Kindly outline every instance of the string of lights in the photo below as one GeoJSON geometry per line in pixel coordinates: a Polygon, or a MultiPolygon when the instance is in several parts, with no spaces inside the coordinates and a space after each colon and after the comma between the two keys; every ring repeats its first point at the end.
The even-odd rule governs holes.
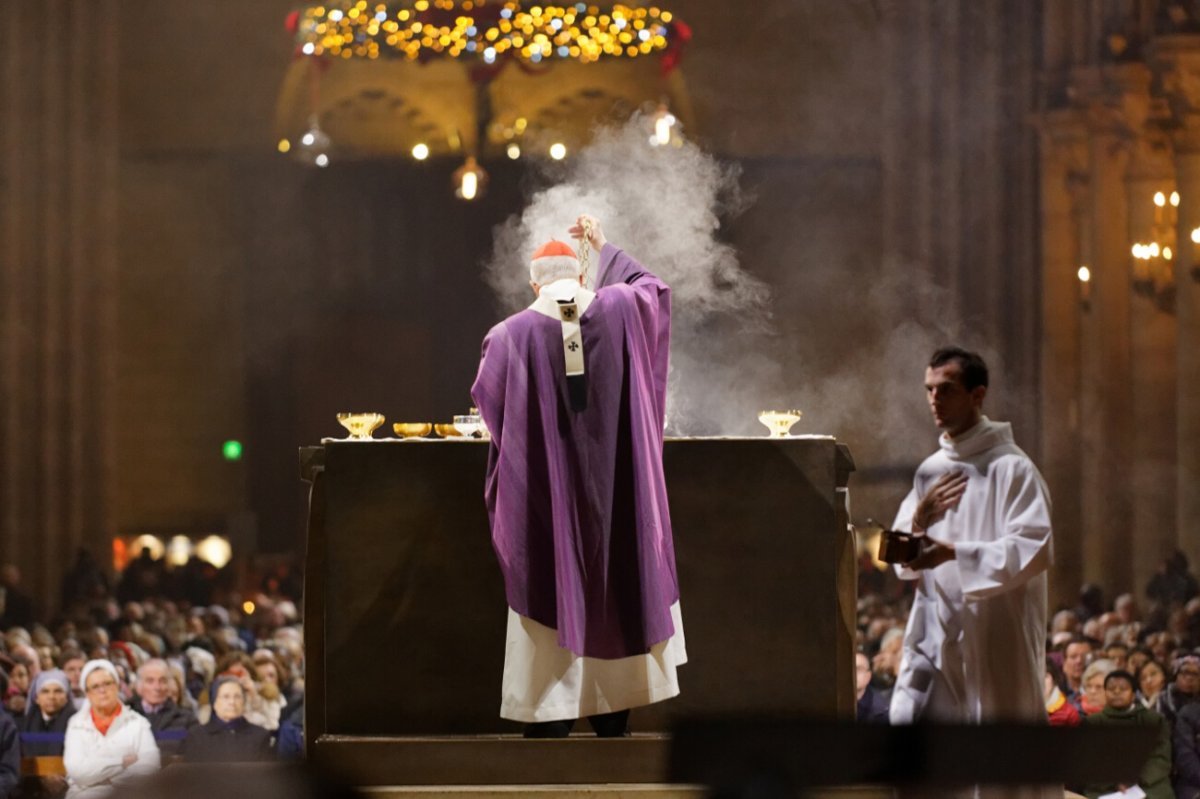
{"type": "Polygon", "coordinates": [[[526,10],[517,0],[416,0],[412,2],[371,3],[366,0],[349,3],[332,3],[304,8],[289,17],[288,26],[294,33],[300,55],[356,58],[401,57],[414,60],[431,57],[475,58],[489,65],[506,56],[534,64],[551,59],[571,59],[587,63],[610,57],[632,58],[670,51],[676,32],[672,12],[653,7],[636,9],[619,3],[605,9],[581,2],[567,5],[533,5],[526,10]]]}

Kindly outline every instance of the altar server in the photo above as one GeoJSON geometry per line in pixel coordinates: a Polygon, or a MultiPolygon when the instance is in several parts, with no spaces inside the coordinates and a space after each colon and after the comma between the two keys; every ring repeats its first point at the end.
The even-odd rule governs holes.
{"type": "Polygon", "coordinates": [[[1047,569],[1053,561],[1049,496],[1041,475],[1026,454],[1015,445],[1010,424],[992,421],[981,413],[988,386],[988,370],[981,356],[956,347],[936,351],[925,373],[926,392],[935,423],[942,431],[939,451],[927,458],[917,470],[913,488],[901,507],[894,527],[926,534],[919,557],[897,569],[902,578],[919,581],[904,638],[901,666],[890,709],[891,722],[899,725],[925,720],[975,723],[1002,720],[1046,721],[1043,678],[1047,603],[1047,569]]]}
{"type": "Polygon", "coordinates": [[[535,303],[494,326],[487,335],[472,396],[492,437],[484,491],[494,547],[504,579],[509,612],[500,716],[525,723],[527,737],[567,736],[575,719],[588,716],[599,736],[625,735],[629,710],[678,695],[677,667],[686,661],[672,536],[662,462],[670,319],[670,291],[666,284],[605,239],[597,219],[581,215],[569,233],[600,253],[595,293],[588,289],[574,250],[554,240],[536,250],[529,269],[535,303]]]}

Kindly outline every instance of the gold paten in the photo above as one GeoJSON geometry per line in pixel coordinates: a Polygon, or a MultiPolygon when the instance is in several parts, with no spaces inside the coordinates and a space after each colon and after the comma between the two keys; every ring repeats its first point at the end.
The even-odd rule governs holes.
{"type": "Polygon", "coordinates": [[[458,431],[452,423],[437,423],[432,426],[437,435],[445,438],[456,437],[461,437],[462,434],[458,431]]]}
{"type": "Polygon", "coordinates": [[[432,423],[410,423],[394,423],[393,428],[394,432],[403,438],[425,437],[432,431],[433,427],[432,423]]]}
{"type": "Polygon", "coordinates": [[[791,427],[795,425],[802,417],[802,412],[798,410],[764,410],[759,413],[758,420],[767,427],[770,432],[768,437],[784,438],[789,436],[791,427]]]}
{"type": "Polygon", "coordinates": [[[337,413],[337,420],[350,434],[349,438],[356,440],[368,440],[372,438],[373,432],[385,422],[385,415],[378,413],[337,413]]]}

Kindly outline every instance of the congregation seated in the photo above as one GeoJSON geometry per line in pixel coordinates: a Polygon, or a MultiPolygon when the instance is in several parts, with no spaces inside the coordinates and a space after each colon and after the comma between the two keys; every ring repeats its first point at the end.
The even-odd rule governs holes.
{"type": "Polygon", "coordinates": [[[1086,717],[1099,713],[1105,708],[1106,700],[1105,680],[1109,674],[1116,670],[1112,661],[1103,658],[1093,661],[1085,668],[1082,678],[1082,689],[1077,707],[1082,717],[1086,717]]]}
{"type": "Polygon", "coordinates": [[[1172,724],[1185,706],[1195,701],[1200,695],[1200,656],[1188,653],[1174,658],[1172,681],[1160,694],[1156,710],[1172,724]]]}
{"type": "Polygon", "coordinates": [[[4,708],[15,718],[23,715],[27,707],[28,694],[31,686],[30,668],[26,663],[11,657],[8,667],[8,685],[4,698],[4,708]]]}
{"type": "MultiPolygon", "coordinates": [[[[1137,784],[1149,799],[1176,799],[1171,784],[1172,760],[1172,750],[1170,729],[1165,719],[1155,711],[1146,708],[1135,701],[1134,676],[1125,671],[1112,669],[1104,679],[1105,704],[1102,709],[1087,716],[1084,720],[1085,725],[1118,726],[1152,726],[1159,734],[1158,743],[1140,772],[1137,784]]],[[[1127,786],[1108,784],[1087,786],[1086,794],[1091,799],[1120,790],[1127,786]]]]}
{"type": "Polygon", "coordinates": [[[160,754],[148,719],[122,704],[119,692],[120,677],[114,665],[106,660],[91,660],[83,667],[81,680],[88,702],[68,721],[63,758],[69,787],[67,799],[100,799],[109,795],[117,787],[137,776],[153,773],[160,767],[160,754]]]}
{"type": "Polygon", "coordinates": [[[21,758],[19,734],[15,720],[6,712],[0,709],[0,799],[6,799],[13,795],[19,783],[21,774],[21,758]]]}
{"type": "Polygon", "coordinates": [[[184,742],[182,753],[187,762],[245,762],[271,760],[274,756],[274,745],[271,732],[250,722],[246,717],[247,694],[240,678],[231,675],[219,677],[209,690],[212,704],[210,719],[204,724],[193,727],[184,742]]]}
{"type": "Polygon", "coordinates": [[[1152,709],[1157,709],[1159,698],[1166,683],[1166,673],[1161,663],[1151,657],[1142,663],[1134,672],[1138,687],[1138,701],[1145,707],[1152,709]]]}
{"type": "Polygon", "coordinates": [[[1073,704],[1068,701],[1067,695],[1066,679],[1056,660],[1047,656],[1044,689],[1044,696],[1050,726],[1077,726],[1082,722],[1078,711],[1073,704]]]}
{"type": "Polygon", "coordinates": [[[137,672],[137,692],[129,704],[132,709],[147,718],[163,756],[180,752],[189,730],[197,724],[196,716],[191,710],[179,706],[171,696],[173,678],[167,662],[157,657],[142,663],[137,672]]]}
{"type": "Polygon", "coordinates": [[[75,708],[70,699],[70,681],[62,670],[54,669],[41,672],[34,680],[30,691],[31,697],[27,711],[19,719],[22,755],[26,757],[62,756],[64,748],[64,739],[69,719],[75,714],[75,708]]]}

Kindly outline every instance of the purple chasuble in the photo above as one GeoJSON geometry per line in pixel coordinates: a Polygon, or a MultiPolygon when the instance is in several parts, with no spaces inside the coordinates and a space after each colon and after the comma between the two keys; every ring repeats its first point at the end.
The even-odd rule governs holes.
{"type": "Polygon", "coordinates": [[[482,359],[471,394],[491,434],[485,492],[494,546],[504,578],[508,604],[515,612],[556,630],[558,645],[580,656],[613,659],[643,654],[675,633],[669,609],[679,596],[662,458],[670,324],[670,289],[615,245],[603,246],[596,296],[580,320],[587,381],[587,407],[572,412],[567,390],[561,322],[528,308],[495,325],[484,338],[482,359]]]}

